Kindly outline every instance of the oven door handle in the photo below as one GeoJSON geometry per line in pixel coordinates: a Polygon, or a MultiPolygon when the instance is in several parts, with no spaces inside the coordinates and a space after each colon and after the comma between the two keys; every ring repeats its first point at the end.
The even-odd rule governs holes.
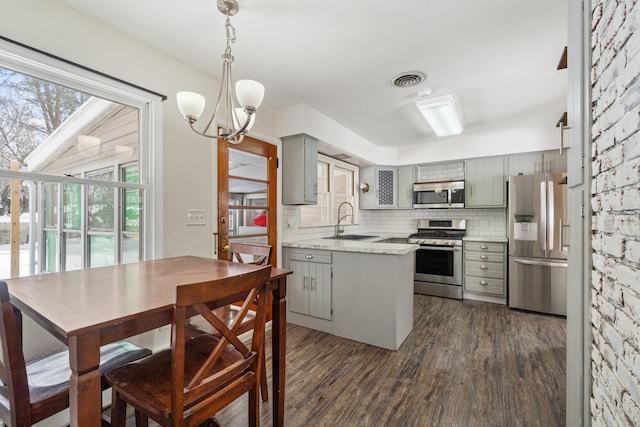
{"type": "Polygon", "coordinates": [[[458,247],[448,247],[438,246],[424,245],[420,245],[421,250],[422,249],[428,249],[433,250],[444,251],[457,252],[462,250],[462,248],[458,247]]]}

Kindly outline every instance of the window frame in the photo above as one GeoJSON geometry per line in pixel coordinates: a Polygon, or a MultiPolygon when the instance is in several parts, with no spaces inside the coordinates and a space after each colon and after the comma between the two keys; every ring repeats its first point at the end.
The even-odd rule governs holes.
{"type": "MultiPolygon", "coordinates": [[[[138,115],[139,153],[138,152],[139,180],[138,187],[143,189],[142,214],[140,221],[145,227],[144,233],[140,230],[141,259],[154,259],[162,256],[162,161],[161,150],[153,147],[162,147],[162,102],[166,97],[90,69],[4,38],[0,38],[0,66],[58,84],[137,109],[138,115]]],[[[28,181],[31,174],[27,172],[18,172],[2,171],[2,174],[28,181]]],[[[32,264],[30,274],[37,274],[32,264]]]]}
{"type": "Polygon", "coordinates": [[[335,226],[338,219],[337,215],[338,203],[336,202],[335,183],[335,168],[338,167],[344,170],[353,172],[352,195],[346,197],[351,199],[350,203],[353,205],[353,223],[348,223],[354,225],[359,223],[359,196],[358,192],[359,174],[359,166],[342,161],[320,153],[318,153],[318,165],[323,164],[328,164],[328,179],[327,206],[318,206],[323,198],[321,196],[325,193],[320,191],[322,187],[320,181],[320,176],[318,176],[318,205],[301,206],[299,210],[299,228],[305,228],[316,227],[335,226]],[[305,209],[320,209],[329,210],[325,220],[315,221],[303,221],[305,209]]]}

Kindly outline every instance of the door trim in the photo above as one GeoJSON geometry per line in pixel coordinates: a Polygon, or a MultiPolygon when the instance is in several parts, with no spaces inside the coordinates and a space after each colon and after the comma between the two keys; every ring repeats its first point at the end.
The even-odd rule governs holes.
{"type": "Polygon", "coordinates": [[[271,260],[271,265],[276,266],[278,257],[277,234],[277,191],[278,187],[277,168],[277,146],[268,142],[245,136],[244,141],[240,144],[235,145],[221,139],[218,140],[218,166],[217,170],[218,220],[217,228],[218,238],[216,242],[218,259],[225,259],[227,252],[223,251],[224,246],[234,237],[228,236],[228,223],[227,218],[229,210],[228,184],[229,180],[229,148],[245,151],[254,154],[267,157],[267,241],[273,248],[271,260]],[[225,223],[221,222],[224,217],[225,223]]]}

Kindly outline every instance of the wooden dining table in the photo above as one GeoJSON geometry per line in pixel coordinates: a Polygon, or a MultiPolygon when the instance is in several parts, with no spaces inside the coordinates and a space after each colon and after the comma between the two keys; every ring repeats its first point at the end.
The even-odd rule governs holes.
{"type": "MultiPolygon", "coordinates": [[[[71,373],[70,384],[70,426],[101,426],[101,382],[99,370],[100,346],[152,330],[171,323],[177,286],[207,282],[244,273],[261,267],[252,265],[192,256],[170,258],[58,273],[31,276],[6,280],[13,304],[69,347],[71,373]]],[[[293,272],[272,267],[270,286],[272,294],[272,384],[273,426],[284,426],[284,417],[286,326],[286,276],[293,272]]]]}

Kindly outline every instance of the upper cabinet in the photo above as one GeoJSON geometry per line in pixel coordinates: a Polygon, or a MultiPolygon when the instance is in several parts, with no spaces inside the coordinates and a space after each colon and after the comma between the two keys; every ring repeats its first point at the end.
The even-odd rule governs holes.
{"type": "Polygon", "coordinates": [[[550,150],[548,151],[510,155],[508,158],[508,176],[523,175],[527,175],[543,173],[558,173],[567,171],[567,152],[558,150],[550,150]]]}
{"type": "Polygon", "coordinates": [[[369,166],[360,169],[360,182],[365,186],[361,190],[359,203],[360,209],[380,209],[397,208],[398,198],[397,182],[398,178],[398,167],[369,166]]]}
{"type": "Polygon", "coordinates": [[[390,167],[374,166],[364,167],[360,169],[360,181],[364,187],[360,189],[359,209],[411,209],[413,206],[413,199],[412,188],[415,178],[415,166],[410,165],[398,167],[390,167]]]}
{"type": "Polygon", "coordinates": [[[416,167],[412,165],[398,167],[398,173],[397,177],[398,185],[398,209],[409,209],[413,208],[413,185],[416,180],[416,167]]]}
{"type": "Polygon", "coordinates": [[[296,205],[317,204],[317,176],[318,160],[317,139],[305,134],[282,137],[282,203],[285,205],[296,205]]]}
{"type": "Polygon", "coordinates": [[[505,207],[506,203],[505,191],[506,185],[506,170],[507,158],[503,156],[498,157],[490,157],[465,160],[465,207],[470,208],[505,207]]]}

